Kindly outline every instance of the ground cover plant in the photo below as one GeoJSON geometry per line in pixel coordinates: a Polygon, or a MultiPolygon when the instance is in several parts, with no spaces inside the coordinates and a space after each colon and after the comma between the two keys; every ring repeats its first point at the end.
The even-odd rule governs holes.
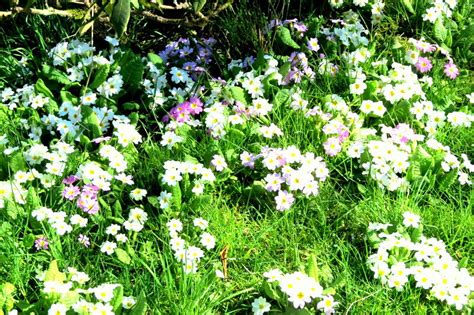
{"type": "MultiPolygon", "coordinates": [[[[256,50],[233,59],[226,55],[225,39],[209,36],[178,37],[146,53],[113,32],[103,38],[76,36],[46,42],[40,30],[34,34],[44,44],[36,52],[22,46],[14,49],[6,36],[0,69],[0,314],[214,314],[415,313],[471,313],[474,306],[472,191],[474,96],[469,49],[473,33],[469,1],[430,1],[325,1],[323,16],[310,11],[306,17],[269,19],[260,31],[256,50]]],[[[220,22],[230,30],[238,29],[227,15],[220,22]]]]}

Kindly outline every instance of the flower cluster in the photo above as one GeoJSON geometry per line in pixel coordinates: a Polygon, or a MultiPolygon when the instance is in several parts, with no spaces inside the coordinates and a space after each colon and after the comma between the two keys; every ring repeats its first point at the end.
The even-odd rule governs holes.
{"type": "Polygon", "coordinates": [[[276,205],[276,209],[280,211],[288,210],[292,205],[295,200],[294,193],[301,193],[307,197],[318,195],[319,191],[320,183],[325,181],[329,175],[329,171],[325,163],[321,157],[315,157],[314,153],[308,152],[304,154],[294,146],[286,148],[271,148],[267,147],[263,148],[259,154],[255,155],[245,151],[240,156],[242,165],[253,169],[257,161],[261,160],[261,164],[268,174],[263,178],[265,189],[270,192],[276,193],[275,199],[276,205]]]}
{"type": "Polygon", "coordinates": [[[406,52],[405,61],[409,63],[414,65],[418,72],[422,73],[426,73],[430,72],[433,67],[432,61],[428,58],[430,53],[431,54],[438,52],[448,60],[444,65],[443,70],[444,74],[449,78],[453,80],[457,78],[460,72],[457,66],[455,65],[453,60],[448,51],[436,44],[432,44],[426,41],[422,38],[418,40],[410,37],[409,42],[414,48],[406,52]]]}
{"type": "Polygon", "coordinates": [[[168,222],[167,225],[170,237],[170,245],[176,259],[183,264],[183,269],[186,274],[192,273],[196,273],[198,268],[199,263],[204,256],[204,252],[200,247],[192,245],[192,242],[198,239],[202,247],[209,251],[215,247],[215,239],[213,235],[205,231],[208,227],[208,221],[201,218],[196,218],[192,221],[195,228],[189,235],[185,235],[183,231],[183,223],[178,219],[173,219],[168,222]]]}
{"type": "Polygon", "coordinates": [[[215,176],[212,170],[203,166],[201,163],[193,162],[183,162],[171,160],[167,160],[164,164],[165,173],[163,174],[162,179],[163,184],[165,184],[171,187],[178,185],[181,180],[183,180],[183,176],[187,176],[192,175],[195,177],[193,184],[192,192],[197,195],[199,195],[203,193],[206,183],[212,184],[215,180],[215,176]]]}
{"type": "MultiPolygon", "coordinates": [[[[316,299],[321,300],[317,303],[316,308],[327,314],[335,313],[335,308],[338,303],[334,299],[332,295],[325,293],[323,288],[318,281],[304,273],[300,272],[288,273],[287,274],[283,273],[278,269],[273,269],[263,274],[267,281],[270,285],[277,284],[282,293],[287,295],[289,301],[295,309],[300,309],[308,307],[316,301],[316,299]]],[[[263,312],[258,313],[258,309],[254,310],[254,314],[263,314],[263,312]]]]}
{"type": "Polygon", "coordinates": [[[398,226],[394,230],[390,224],[370,223],[369,232],[377,250],[377,252],[369,257],[368,262],[375,278],[392,288],[401,291],[413,282],[417,288],[422,288],[429,291],[429,295],[460,310],[465,306],[469,304],[474,290],[474,279],[465,268],[460,267],[458,262],[449,254],[443,241],[435,238],[427,238],[422,233],[422,225],[419,215],[407,211],[403,215],[403,224],[398,226]]]}
{"type": "MultiPolygon", "coordinates": [[[[371,140],[366,144],[367,152],[371,160],[361,164],[364,171],[364,173],[369,175],[378,182],[381,186],[386,188],[391,191],[401,188],[406,188],[407,182],[403,175],[407,170],[410,165],[409,159],[412,151],[412,145],[424,139],[424,136],[416,134],[407,124],[398,124],[395,128],[384,126],[381,127],[382,135],[380,140],[371,140]]],[[[362,152],[363,146],[358,152],[362,152]]]]}
{"type": "MultiPolygon", "coordinates": [[[[136,303],[136,299],[131,296],[122,296],[122,288],[120,284],[103,283],[95,287],[87,287],[87,283],[90,279],[89,275],[69,266],[65,272],[59,272],[56,261],[53,261],[47,271],[40,272],[37,278],[41,283],[42,286],[41,293],[44,298],[44,303],[48,308],[48,314],[55,315],[63,315],[71,313],[87,315],[92,314],[98,314],[111,315],[117,312],[126,312],[131,309],[136,303]]],[[[15,310],[11,314],[18,314],[15,310]]]]}
{"type": "Polygon", "coordinates": [[[423,20],[428,22],[435,23],[439,18],[441,21],[446,17],[451,17],[454,10],[457,4],[457,0],[433,0],[429,1],[432,6],[428,7],[423,15],[423,20]]]}

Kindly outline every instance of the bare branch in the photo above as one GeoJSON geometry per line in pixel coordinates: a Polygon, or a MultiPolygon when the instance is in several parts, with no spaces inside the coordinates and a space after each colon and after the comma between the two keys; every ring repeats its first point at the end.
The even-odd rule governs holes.
{"type": "Polygon", "coordinates": [[[19,7],[14,7],[9,11],[0,11],[0,19],[15,15],[16,14],[35,14],[39,15],[48,16],[54,15],[73,18],[76,19],[82,19],[85,13],[83,10],[60,10],[52,8],[44,9],[27,8],[19,7]]]}

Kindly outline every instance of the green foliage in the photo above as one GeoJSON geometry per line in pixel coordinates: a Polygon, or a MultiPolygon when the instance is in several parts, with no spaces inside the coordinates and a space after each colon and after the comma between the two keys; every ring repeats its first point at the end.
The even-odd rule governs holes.
{"type": "Polygon", "coordinates": [[[116,0],[113,6],[111,17],[111,21],[117,34],[117,37],[121,37],[124,33],[127,28],[131,13],[131,9],[130,0],[116,0]]]}

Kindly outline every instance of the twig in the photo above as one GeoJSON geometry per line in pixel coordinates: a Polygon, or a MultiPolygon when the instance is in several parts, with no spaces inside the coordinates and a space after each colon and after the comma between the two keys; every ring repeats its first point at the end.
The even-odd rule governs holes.
{"type": "Polygon", "coordinates": [[[149,11],[139,11],[141,12],[136,12],[136,13],[145,17],[151,20],[159,23],[168,24],[179,24],[187,21],[183,18],[166,18],[155,14],[149,11]]]}
{"type": "Polygon", "coordinates": [[[46,16],[55,15],[77,19],[82,19],[84,15],[83,10],[60,10],[51,8],[45,9],[26,8],[20,7],[14,7],[9,11],[0,11],[0,19],[11,16],[18,13],[29,14],[34,14],[46,16]]]}

